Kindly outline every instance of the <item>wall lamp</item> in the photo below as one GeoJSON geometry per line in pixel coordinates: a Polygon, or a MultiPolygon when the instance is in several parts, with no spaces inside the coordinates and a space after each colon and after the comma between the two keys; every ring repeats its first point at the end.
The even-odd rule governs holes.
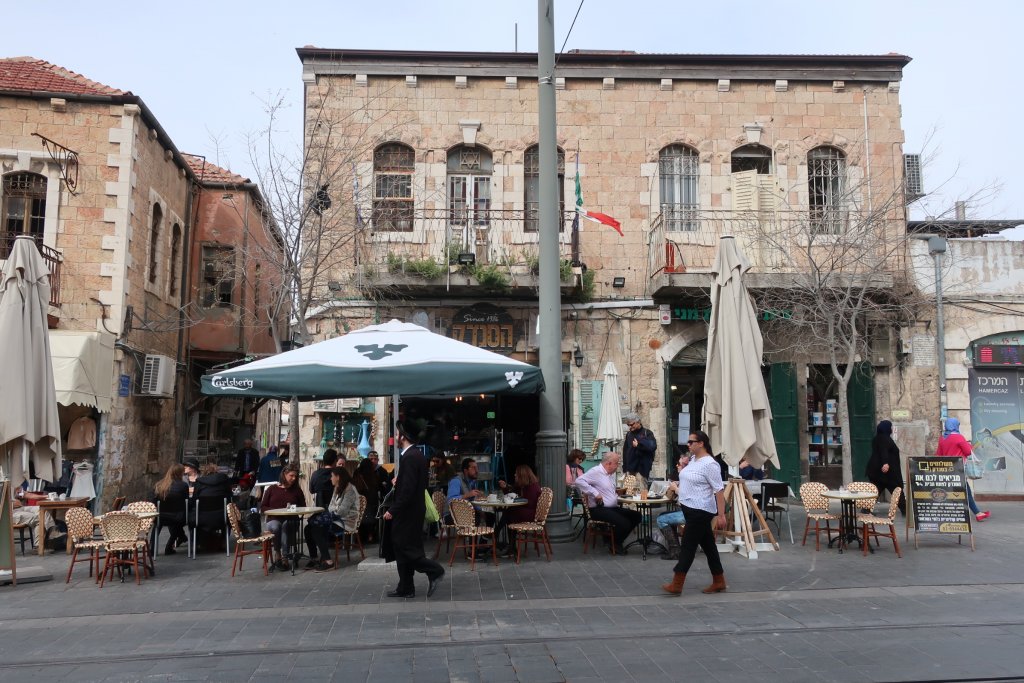
{"type": "Polygon", "coordinates": [[[625,277],[619,276],[617,277],[613,277],[612,284],[612,288],[625,288],[625,277]]]}
{"type": "Polygon", "coordinates": [[[583,366],[585,358],[583,353],[578,343],[573,353],[573,359],[575,364],[577,368],[581,368],[583,366]]]}
{"type": "Polygon", "coordinates": [[[459,253],[457,259],[458,265],[474,265],[476,261],[476,257],[474,253],[459,253]]]}

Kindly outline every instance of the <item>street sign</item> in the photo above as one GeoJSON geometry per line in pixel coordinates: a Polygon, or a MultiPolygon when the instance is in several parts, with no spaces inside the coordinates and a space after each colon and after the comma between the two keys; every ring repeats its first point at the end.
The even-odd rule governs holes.
{"type": "Polygon", "coordinates": [[[915,548],[918,543],[918,533],[953,534],[959,537],[965,534],[971,535],[971,546],[973,551],[974,542],[971,524],[971,516],[967,500],[967,480],[964,470],[964,460],[959,456],[908,457],[908,476],[907,480],[908,496],[907,536],[912,522],[915,534],[915,548]]]}

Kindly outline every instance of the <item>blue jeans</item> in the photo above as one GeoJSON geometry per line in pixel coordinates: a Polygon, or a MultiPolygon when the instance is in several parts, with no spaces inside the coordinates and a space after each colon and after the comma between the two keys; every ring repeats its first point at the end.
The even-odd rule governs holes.
{"type": "Polygon", "coordinates": [[[969,507],[972,513],[976,515],[980,513],[980,510],[973,496],[972,490],[972,486],[968,483],[966,487],[967,498],[969,507]]]}
{"type": "Polygon", "coordinates": [[[685,518],[682,511],[678,511],[674,512],[668,512],[660,514],[656,519],[657,526],[662,530],[680,525],[685,523],[685,518]]]}

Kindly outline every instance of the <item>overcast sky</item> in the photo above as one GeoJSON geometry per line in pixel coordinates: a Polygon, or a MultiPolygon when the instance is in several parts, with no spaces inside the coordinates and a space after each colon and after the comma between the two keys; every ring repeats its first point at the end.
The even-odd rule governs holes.
{"type": "MultiPolygon", "coordinates": [[[[236,3],[182,0],[156,4],[129,2],[58,3],[38,2],[8,3],[3,12],[3,56],[34,56],[143,97],[180,150],[203,155],[243,175],[251,175],[245,138],[266,123],[262,103],[270,93],[285,92],[292,104],[288,117],[294,131],[301,130],[301,66],[294,49],[305,45],[332,48],[513,51],[518,23],[518,50],[537,50],[537,3],[533,0],[494,2],[459,0],[296,1],[236,3]]],[[[914,59],[905,70],[900,95],[906,141],[904,151],[937,154],[924,176],[932,207],[939,207],[997,185],[1000,191],[968,211],[975,218],[1024,218],[1024,167],[1016,157],[1024,151],[1021,133],[1012,122],[1021,113],[1020,30],[1024,4],[1013,0],[907,0],[708,2],[673,0],[585,0],[565,49],[621,49],[659,53],[906,54],[914,59]]],[[[556,0],[556,50],[561,48],[581,1],[556,0]]]]}

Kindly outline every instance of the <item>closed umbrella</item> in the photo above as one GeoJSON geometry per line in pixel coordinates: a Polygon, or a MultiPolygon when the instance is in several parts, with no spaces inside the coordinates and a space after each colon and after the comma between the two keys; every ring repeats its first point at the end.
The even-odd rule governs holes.
{"type": "Polygon", "coordinates": [[[0,356],[3,360],[4,369],[0,376],[0,396],[4,396],[4,406],[0,413],[0,452],[4,453],[12,482],[17,485],[28,476],[30,460],[35,469],[35,477],[55,481],[60,471],[60,430],[47,326],[47,309],[50,298],[49,272],[33,239],[26,236],[15,240],[2,272],[0,287],[0,356]]]}
{"type": "Polygon", "coordinates": [[[712,307],[708,338],[703,415],[703,421],[715,451],[722,454],[729,464],[735,466],[745,457],[755,468],[770,460],[775,467],[779,466],[771,424],[771,410],[761,370],[763,340],[744,277],[751,265],[730,236],[722,236],[713,271],[715,276],[711,293],[712,307]]]}
{"type": "Polygon", "coordinates": [[[623,424],[619,401],[618,374],[613,362],[608,361],[604,369],[604,381],[597,430],[595,437],[596,442],[605,444],[613,449],[624,440],[623,424]]]}

